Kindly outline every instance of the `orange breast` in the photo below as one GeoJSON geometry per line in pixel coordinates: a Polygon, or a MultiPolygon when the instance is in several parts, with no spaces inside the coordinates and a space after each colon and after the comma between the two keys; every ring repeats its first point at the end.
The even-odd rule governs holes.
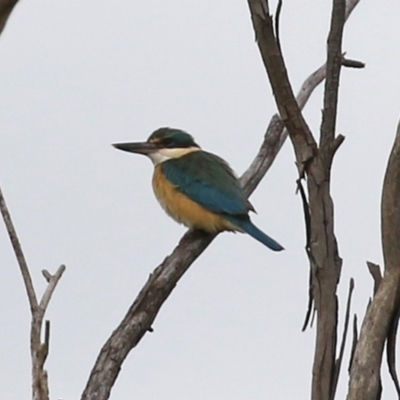
{"type": "Polygon", "coordinates": [[[155,168],[152,183],[155,194],[159,202],[163,208],[172,218],[190,228],[201,229],[211,233],[214,233],[225,230],[233,231],[238,230],[236,227],[224,218],[217,214],[207,210],[203,207],[179,191],[177,187],[171,184],[165,177],[161,169],[161,165],[157,165],[155,168]]]}

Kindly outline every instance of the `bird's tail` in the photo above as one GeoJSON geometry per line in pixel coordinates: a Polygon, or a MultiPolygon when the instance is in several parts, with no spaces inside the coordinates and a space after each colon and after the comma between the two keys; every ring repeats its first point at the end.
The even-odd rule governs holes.
{"type": "Polygon", "coordinates": [[[265,245],[269,248],[274,251],[279,251],[284,250],[284,247],[263,232],[258,228],[248,219],[241,218],[232,216],[229,216],[229,220],[237,226],[242,230],[247,233],[251,236],[265,245]]]}

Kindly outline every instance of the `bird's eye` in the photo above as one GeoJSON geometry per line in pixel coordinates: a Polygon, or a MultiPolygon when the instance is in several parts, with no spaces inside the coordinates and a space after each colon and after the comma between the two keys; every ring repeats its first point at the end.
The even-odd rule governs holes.
{"type": "Polygon", "coordinates": [[[169,146],[173,144],[173,140],[172,138],[168,138],[168,137],[164,139],[163,140],[162,142],[164,146],[169,146]]]}

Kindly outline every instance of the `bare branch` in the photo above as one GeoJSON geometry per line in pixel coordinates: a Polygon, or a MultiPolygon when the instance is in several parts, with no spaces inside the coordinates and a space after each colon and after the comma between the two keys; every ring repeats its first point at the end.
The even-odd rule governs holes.
{"type": "Polygon", "coordinates": [[[389,371],[393,381],[399,398],[400,398],[400,387],[396,370],[396,363],[395,359],[396,351],[396,340],[400,314],[400,294],[399,290],[400,284],[400,267],[399,263],[400,251],[400,228],[398,225],[400,222],[400,203],[399,205],[400,187],[400,123],[399,121],[394,145],[390,156],[383,187],[381,216],[382,220],[382,241],[384,253],[385,265],[385,280],[387,271],[391,271],[395,272],[398,279],[398,284],[395,295],[396,295],[394,308],[392,312],[387,335],[387,342],[386,346],[387,352],[387,360],[389,371]]]}
{"type": "Polygon", "coordinates": [[[66,268],[65,265],[61,265],[58,269],[54,275],[50,275],[46,270],[42,271],[42,272],[46,279],[46,281],[49,276],[48,283],[48,285],[43,295],[39,305],[43,312],[44,313],[47,308],[48,304],[57,284],[60,279],[66,268]]]}
{"type": "MultiPolygon", "coordinates": [[[[257,14],[257,1],[248,1],[259,48],[272,88],[280,115],[287,129],[294,148],[300,179],[307,175],[308,201],[304,208],[309,216],[307,232],[312,232],[307,240],[306,250],[309,258],[312,277],[309,304],[306,322],[311,314],[311,307],[313,298],[317,312],[317,329],[316,348],[313,371],[312,400],[332,399],[334,384],[332,380],[335,367],[335,357],[337,334],[337,301],[336,290],[340,275],[342,262],[338,250],[334,229],[333,201],[330,195],[330,170],[333,156],[345,137],[339,135],[334,141],[334,134],[326,135],[327,130],[334,132],[336,116],[337,93],[342,55],[341,45],[343,26],[346,17],[344,0],[335,0],[332,15],[332,23],[329,39],[327,68],[330,82],[327,84],[324,105],[326,115],[322,123],[323,148],[318,148],[314,138],[302,116],[299,108],[295,104],[284,62],[277,39],[274,35],[271,16],[257,14]]],[[[358,2],[352,2],[347,9],[347,17],[358,2]]]]}
{"type": "Polygon", "coordinates": [[[49,342],[49,332],[50,326],[48,321],[46,324],[45,343],[41,344],[41,331],[43,320],[48,304],[57,284],[65,269],[65,266],[61,265],[53,277],[47,270],[42,273],[49,283],[39,304],[38,304],[30,273],[16,232],[12,222],[10,214],[6,205],[4,197],[0,187],[0,210],[3,216],[8,233],[22,274],[29,301],[32,316],[30,337],[31,341],[32,375],[32,392],[34,400],[49,400],[47,372],[44,369],[44,364],[48,354],[49,342]]]}
{"type": "Polygon", "coordinates": [[[352,68],[361,69],[365,67],[365,63],[362,62],[357,60],[353,60],[344,58],[342,60],[342,65],[343,67],[352,68]]]}
{"type": "Polygon", "coordinates": [[[51,297],[60,279],[66,268],[64,265],[61,265],[53,276],[47,270],[43,270],[42,273],[47,281],[48,285],[36,310],[32,315],[30,340],[31,339],[32,374],[32,382],[33,400],[49,400],[48,378],[47,371],[43,368],[49,352],[50,330],[50,321],[45,321],[45,331],[44,344],[41,340],[41,333],[44,317],[51,297]]]}
{"type": "Polygon", "coordinates": [[[385,264],[385,273],[392,271],[398,273],[400,270],[400,204],[399,200],[400,196],[400,123],[399,123],[394,144],[390,155],[384,181],[382,197],[381,212],[382,234],[382,242],[385,264]]]}
{"type": "Polygon", "coordinates": [[[49,282],[51,281],[49,280],[53,277],[52,276],[49,271],[45,270],[40,271],[42,272],[42,274],[48,283],[49,282]]]}
{"type": "Polygon", "coordinates": [[[32,363],[32,396],[33,400],[49,400],[48,381],[47,373],[44,369],[44,364],[48,354],[49,344],[49,332],[50,326],[48,321],[46,322],[45,343],[41,344],[41,330],[46,309],[57,284],[65,269],[65,266],[61,265],[53,277],[47,270],[42,273],[49,283],[43,296],[39,304],[38,304],[30,273],[16,232],[12,222],[10,214],[6,205],[4,197],[0,187],[0,210],[3,216],[5,223],[23,278],[29,301],[32,317],[31,322],[30,343],[32,363]]]}
{"type": "MultiPolygon", "coordinates": [[[[270,122],[264,137],[264,141],[257,155],[250,166],[246,171],[241,178],[242,184],[245,188],[246,195],[250,195],[254,191],[259,182],[259,177],[264,176],[271,166],[288,136],[288,132],[279,116],[274,114],[270,122]]],[[[320,67],[307,78],[302,85],[296,97],[296,100],[299,107],[302,110],[306,104],[315,88],[325,79],[326,69],[326,63],[320,67]]]]}
{"type": "Polygon", "coordinates": [[[192,263],[212,241],[214,236],[197,231],[188,231],[183,237],[174,252],[164,260],[162,264],[154,270],[149,279],[128,311],[123,320],[104,345],[93,368],[82,396],[84,400],[99,400],[108,399],[112,387],[119,373],[122,363],[131,349],[136,346],[144,335],[149,330],[162,305],[173,289],[180,278],[186,271],[192,263]]]}
{"type": "Polygon", "coordinates": [[[2,192],[0,187],[0,210],[2,214],[6,227],[7,231],[15,253],[24,282],[25,288],[26,289],[30,306],[31,312],[34,313],[38,306],[38,303],[34,289],[31,276],[16,232],[2,192]]]}
{"type": "Polygon", "coordinates": [[[314,156],[316,145],[315,141],[301,113],[296,101],[289,81],[287,72],[280,49],[276,40],[273,27],[272,18],[269,14],[261,14],[256,11],[261,8],[257,1],[249,1],[249,5],[254,29],[256,34],[257,43],[267,72],[276,101],[280,116],[285,125],[288,130],[294,145],[299,168],[314,156]]]}
{"type": "MultiPolygon", "coordinates": [[[[259,175],[263,176],[268,171],[288,136],[288,132],[279,116],[278,115],[274,115],[271,120],[268,127],[261,147],[257,155],[250,166],[242,176],[242,184],[246,186],[250,192],[245,192],[249,196],[255,189],[259,181],[258,179],[259,175]]],[[[304,108],[315,88],[325,79],[326,73],[326,64],[323,64],[306,79],[302,85],[296,96],[296,101],[301,111],[304,108]]],[[[344,139],[342,135],[337,137],[341,137],[344,139]]]]}
{"type": "Polygon", "coordinates": [[[390,155],[385,177],[383,188],[381,209],[382,231],[382,241],[385,265],[385,272],[378,289],[366,313],[360,332],[360,337],[357,344],[351,369],[349,387],[348,400],[362,399],[367,400],[375,400],[381,391],[380,374],[380,369],[384,344],[390,334],[390,327],[397,327],[399,295],[398,290],[400,286],[400,204],[398,200],[400,196],[400,124],[399,124],[394,144],[390,155]]]}
{"type": "Polygon", "coordinates": [[[325,82],[324,99],[324,106],[321,125],[320,148],[322,149],[333,141],[335,132],[339,82],[340,74],[340,70],[342,62],[342,39],[345,20],[345,0],[333,0],[333,6],[330,32],[328,37],[327,56],[327,74],[325,82]]]}

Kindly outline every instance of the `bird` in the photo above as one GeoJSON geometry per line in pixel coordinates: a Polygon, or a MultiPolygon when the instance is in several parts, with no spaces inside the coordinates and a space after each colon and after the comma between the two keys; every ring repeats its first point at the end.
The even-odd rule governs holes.
{"type": "Polygon", "coordinates": [[[151,134],[146,142],[120,143],[112,144],[115,148],[124,151],[144,155],[150,158],[154,165],[154,171],[152,181],[153,190],[158,201],[167,214],[175,220],[191,229],[204,231],[213,234],[223,231],[229,231],[246,233],[272,250],[279,251],[284,249],[279,243],[267,235],[253,224],[249,216],[250,211],[256,211],[245,195],[242,187],[236,175],[227,162],[215,154],[202,150],[190,134],[180,129],[164,127],[158,129],[151,134]]]}

